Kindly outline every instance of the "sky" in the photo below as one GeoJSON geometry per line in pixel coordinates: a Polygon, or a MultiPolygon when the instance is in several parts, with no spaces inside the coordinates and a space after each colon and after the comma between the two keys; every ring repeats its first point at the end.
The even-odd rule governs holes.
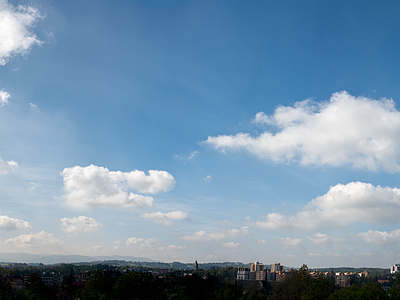
{"type": "Polygon", "coordinates": [[[104,256],[138,256],[166,262],[223,262],[227,261],[277,263],[294,268],[306,264],[310,267],[387,267],[400,262],[400,122],[399,55],[400,3],[396,1],[297,1],[142,0],[122,1],[90,0],[84,1],[0,0],[0,252],[104,256]]]}

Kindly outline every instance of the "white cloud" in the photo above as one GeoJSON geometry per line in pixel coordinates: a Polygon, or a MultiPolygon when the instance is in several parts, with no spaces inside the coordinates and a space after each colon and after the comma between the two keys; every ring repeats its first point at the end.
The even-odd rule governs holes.
{"type": "Polygon", "coordinates": [[[192,151],[189,157],[187,158],[190,160],[194,158],[198,153],[198,151],[192,151]]]}
{"type": "Polygon", "coordinates": [[[140,245],[140,247],[150,247],[154,245],[160,241],[154,238],[145,239],[132,237],[126,240],[126,245],[130,245],[134,244],[136,245],[140,245]]]}
{"type": "Polygon", "coordinates": [[[173,220],[180,220],[189,219],[188,214],[184,212],[180,211],[174,211],[166,213],[163,213],[159,211],[160,212],[149,213],[142,214],[141,217],[146,218],[157,219],[156,221],[159,223],[169,226],[173,225],[173,220]]]}
{"type": "Polygon", "coordinates": [[[340,238],[335,236],[319,233],[317,233],[315,234],[306,238],[311,241],[314,245],[331,245],[333,241],[334,242],[343,242],[343,239],[340,238]]]}
{"type": "Polygon", "coordinates": [[[156,250],[160,251],[171,251],[182,250],[186,249],[186,246],[170,245],[166,247],[161,247],[156,250]]]}
{"type": "Polygon", "coordinates": [[[400,190],[396,188],[383,187],[361,182],[352,182],[345,185],[341,184],[331,187],[327,193],[312,200],[300,211],[296,214],[288,217],[279,213],[270,213],[264,220],[256,222],[255,226],[266,229],[310,230],[317,230],[321,228],[342,227],[346,226],[352,222],[374,223],[387,224],[396,224],[399,222],[400,206],[400,190]]]}
{"type": "Polygon", "coordinates": [[[227,243],[222,243],[223,246],[229,248],[236,249],[238,248],[240,244],[238,243],[231,242],[227,243]]]}
{"type": "Polygon", "coordinates": [[[11,171],[14,171],[17,167],[18,169],[18,163],[12,160],[8,161],[3,161],[0,156],[0,174],[6,174],[11,171]]]}
{"type": "Polygon", "coordinates": [[[368,232],[364,232],[358,233],[358,236],[362,238],[366,243],[381,245],[386,244],[396,243],[400,242],[400,229],[396,229],[391,232],[381,231],[376,231],[368,230],[368,232]]]}
{"type": "Polygon", "coordinates": [[[34,103],[29,103],[30,107],[34,109],[37,108],[37,105],[33,104],[34,103]]]}
{"type": "Polygon", "coordinates": [[[214,262],[218,260],[220,258],[216,255],[210,254],[206,256],[205,261],[211,262],[212,261],[214,262]]]}
{"type": "Polygon", "coordinates": [[[234,237],[243,235],[247,235],[250,233],[248,229],[248,227],[243,227],[239,229],[237,229],[221,230],[217,232],[206,233],[204,230],[198,231],[196,232],[192,235],[187,235],[179,238],[182,240],[194,242],[202,242],[219,241],[225,239],[229,239],[234,237]]]}
{"type": "Polygon", "coordinates": [[[277,133],[266,131],[259,136],[253,137],[246,133],[239,133],[234,136],[223,135],[216,137],[210,137],[204,142],[222,151],[239,151],[243,150],[261,159],[278,163],[288,163],[297,162],[304,166],[315,166],[328,165],[333,166],[350,165],[356,168],[372,170],[372,171],[383,170],[390,172],[400,172],[400,113],[395,107],[395,103],[391,100],[385,99],[375,100],[364,97],[355,97],[344,92],[334,93],[329,102],[316,103],[310,100],[295,103],[292,107],[278,107],[272,116],[267,116],[260,111],[252,122],[259,123],[265,123],[277,127],[277,133]]]}
{"type": "Polygon", "coordinates": [[[121,243],[121,240],[116,240],[118,241],[114,241],[113,244],[118,245],[122,244],[121,243]]]}
{"type": "Polygon", "coordinates": [[[7,230],[12,231],[10,230],[27,229],[31,229],[32,227],[29,223],[23,220],[18,219],[14,218],[11,218],[7,216],[3,215],[4,216],[0,216],[0,230],[7,230]]]}
{"type": "Polygon", "coordinates": [[[27,54],[32,46],[36,44],[40,45],[42,42],[38,39],[36,35],[32,30],[36,21],[42,17],[37,9],[29,6],[24,6],[20,5],[17,7],[8,4],[6,0],[0,0],[0,65],[5,65],[10,58],[18,54],[25,55],[27,54]]]}
{"type": "Polygon", "coordinates": [[[85,167],[76,166],[71,168],[65,168],[61,174],[64,181],[64,189],[66,193],[64,197],[66,204],[73,207],[82,208],[96,206],[127,207],[137,207],[154,206],[154,198],[137,194],[130,192],[128,195],[128,189],[132,189],[141,193],[148,193],[152,194],[171,190],[175,184],[175,180],[172,175],[165,171],[150,170],[148,176],[142,171],[135,170],[130,172],[110,171],[107,168],[92,165],[85,167]]]}
{"type": "Polygon", "coordinates": [[[284,238],[280,238],[280,243],[286,247],[297,247],[301,246],[303,242],[302,239],[298,238],[293,238],[288,237],[284,238]]]}
{"type": "Polygon", "coordinates": [[[208,175],[204,178],[202,179],[207,182],[211,182],[212,178],[210,175],[208,175]]]}
{"type": "Polygon", "coordinates": [[[5,240],[6,244],[13,244],[17,247],[22,248],[29,248],[51,246],[57,246],[63,244],[63,242],[52,236],[54,235],[49,233],[42,231],[40,233],[34,234],[21,235],[12,239],[9,239],[5,240]]]}
{"type": "Polygon", "coordinates": [[[9,104],[8,98],[9,99],[11,97],[9,93],[4,91],[5,90],[0,90],[0,107],[5,106],[3,105],[9,104]]]}
{"type": "Polygon", "coordinates": [[[260,245],[261,244],[267,245],[268,243],[268,241],[264,240],[259,240],[257,241],[260,245]]]}
{"type": "Polygon", "coordinates": [[[62,218],[61,221],[62,225],[64,231],[71,233],[77,234],[81,232],[87,233],[91,233],[96,231],[100,229],[102,226],[102,224],[98,223],[92,218],[84,216],[78,216],[80,217],[66,218],[62,218]]]}

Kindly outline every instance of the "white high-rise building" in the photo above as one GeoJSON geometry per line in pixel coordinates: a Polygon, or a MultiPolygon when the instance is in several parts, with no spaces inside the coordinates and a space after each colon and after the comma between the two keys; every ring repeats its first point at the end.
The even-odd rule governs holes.
{"type": "Polygon", "coordinates": [[[393,274],[400,272],[400,264],[394,264],[390,269],[390,273],[393,274]]]}

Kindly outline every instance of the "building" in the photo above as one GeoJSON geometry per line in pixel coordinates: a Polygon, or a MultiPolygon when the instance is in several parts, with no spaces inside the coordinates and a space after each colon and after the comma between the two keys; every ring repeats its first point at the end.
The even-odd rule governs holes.
{"type": "Polygon", "coordinates": [[[198,264],[197,259],[194,264],[194,271],[197,271],[198,269],[198,264]]]}
{"type": "Polygon", "coordinates": [[[40,276],[45,285],[48,286],[60,287],[63,279],[64,275],[62,275],[58,272],[43,272],[40,276]]]}
{"type": "Polygon", "coordinates": [[[264,265],[258,262],[253,263],[255,264],[251,264],[250,271],[246,268],[244,267],[238,268],[237,277],[238,280],[250,280],[261,281],[265,281],[267,277],[267,273],[264,269],[264,265]]]}
{"type": "Polygon", "coordinates": [[[390,273],[392,274],[399,273],[400,271],[400,264],[397,264],[393,265],[390,269],[390,273]]]}
{"type": "Polygon", "coordinates": [[[264,269],[264,265],[259,263],[260,262],[256,262],[253,264],[251,264],[250,272],[262,272],[264,269]]]}
{"type": "Polygon", "coordinates": [[[271,273],[278,273],[282,271],[283,271],[283,266],[280,265],[280,263],[274,263],[276,264],[271,264],[271,273]]]}
{"type": "Polygon", "coordinates": [[[237,277],[238,280],[248,280],[249,278],[249,272],[248,268],[244,267],[240,267],[242,268],[238,268],[237,277]]]}
{"type": "Polygon", "coordinates": [[[347,275],[340,273],[336,273],[335,278],[335,285],[340,287],[345,288],[350,286],[350,281],[351,275],[347,275]]]}

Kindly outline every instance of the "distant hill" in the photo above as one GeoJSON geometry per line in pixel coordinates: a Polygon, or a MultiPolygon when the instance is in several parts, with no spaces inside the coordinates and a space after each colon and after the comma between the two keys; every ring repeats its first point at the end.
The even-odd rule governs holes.
{"type": "Polygon", "coordinates": [[[149,258],[142,257],[128,256],[120,256],[116,255],[112,256],[94,256],[72,255],[60,255],[62,254],[54,255],[46,255],[23,253],[0,253],[0,262],[19,263],[38,263],[49,264],[72,263],[86,262],[101,261],[106,261],[119,260],[143,262],[156,262],[149,258]]]}

